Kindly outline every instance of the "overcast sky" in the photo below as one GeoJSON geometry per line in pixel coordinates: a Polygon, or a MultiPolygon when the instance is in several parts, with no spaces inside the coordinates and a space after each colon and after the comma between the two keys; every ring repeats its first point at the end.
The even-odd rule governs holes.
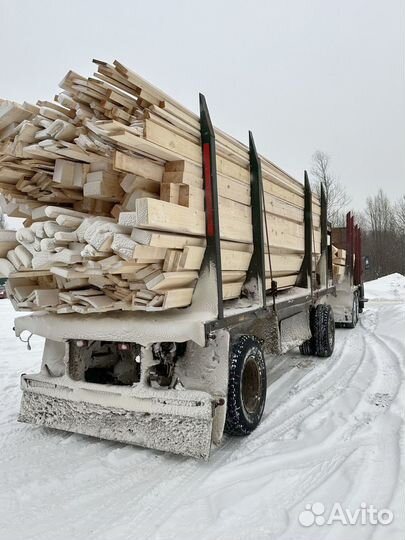
{"type": "Polygon", "coordinates": [[[18,101],[51,98],[57,90],[57,85],[69,68],[87,76],[93,73],[92,57],[110,61],[117,58],[197,113],[199,90],[206,95],[214,124],[246,143],[248,130],[253,131],[259,151],[299,179],[310,165],[313,152],[319,148],[331,156],[333,169],[348,191],[354,208],[361,208],[367,195],[374,194],[380,186],[394,199],[405,193],[405,0],[216,0],[190,1],[172,0],[65,0],[0,0],[1,15],[0,49],[1,57],[0,96],[18,101]]]}

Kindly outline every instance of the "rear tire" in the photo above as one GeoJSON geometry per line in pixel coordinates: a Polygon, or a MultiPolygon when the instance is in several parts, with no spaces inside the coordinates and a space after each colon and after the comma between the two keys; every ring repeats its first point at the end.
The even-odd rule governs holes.
{"type": "Polygon", "coordinates": [[[225,425],[225,432],[232,435],[247,436],[258,426],[261,420],[266,402],[267,382],[265,361],[261,341],[253,335],[242,335],[233,345],[230,356],[230,365],[228,391],[227,411],[225,425]]]}
{"type": "Polygon", "coordinates": [[[314,344],[313,342],[313,338],[310,338],[299,346],[300,353],[303,355],[307,356],[311,356],[315,354],[314,344]]]}
{"type": "Polygon", "coordinates": [[[364,307],[365,307],[364,300],[361,300],[360,299],[361,298],[365,299],[364,298],[364,285],[361,285],[359,290],[359,310],[359,314],[363,313],[364,307]]]}
{"type": "Polygon", "coordinates": [[[332,355],[334,349],[335,339],[335,325],[333,311],[330,305],[324,304],[318,304],[315,309],[314,320],[314,334],[313,336],[315,344],[315,355],[322,357],[328,357],[332,355]]]}

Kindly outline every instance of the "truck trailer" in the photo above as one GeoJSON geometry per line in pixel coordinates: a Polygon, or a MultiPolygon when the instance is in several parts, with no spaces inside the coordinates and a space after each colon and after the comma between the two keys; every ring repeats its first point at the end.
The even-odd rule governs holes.
{"type": "Polygon", "coordinates": [[[277,275],[273,275],[268,224],[260,161],[253,136],[249,131],[249,149],[253,250],[242,297],[224,303],[221,281],[221,250],[216,139],[205,98],[200,94],[200,117],[206,224],[206,249],[192,303],[189,307],[159,312],[116,312],[81,314],[34,313],[15,319],[15,334],[21,339],[34,334],[45,338],[41,369],[38,373],[21,375],[22,398],[19,421],[208,460],[212,444],[220,445],[224,433],[246,437],[259,425],[265,408],[267,390],[266,357],[276,361],[281,354],[298,347],[302,354],[328,357],[334,352],[335,322],[354,326],[364,304],[360,232],[349,215],[346,229],[332,229],[328,221],[326,196],[322,187],[320,206],[321,254],[315,258],[311,186],[306,171],[304,177],[304,254],[300,270],[293,287],[286,290],[278,287],[277,275]],[[338,284],[332,277],[332,244],[348,250],[346,277],[338,284]],[[266,286],[266,268],[270,270],[271,287],[266,286]]]}

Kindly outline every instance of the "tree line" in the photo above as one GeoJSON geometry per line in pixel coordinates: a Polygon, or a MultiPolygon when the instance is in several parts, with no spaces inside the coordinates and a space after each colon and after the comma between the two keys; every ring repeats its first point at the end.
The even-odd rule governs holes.
{"type": "MultiPolygon", "coordinates": [[[[367,198],[363,210],[352,210],[356,221],[362,229],[363,243],[363,254],[369,258],[369,267],[365,272],[365,279],[369,280],[393,273],[405,274],[405,195],[396,201],[391,201],[381,188],[376,194],[367,198]]],[[[346,223],[346,214],[350,209],[350,199],[344,187],[332,171],[330,157],[325,152],[317,151],[312,157],[311,180],[313,190],[320,195],[320,187],[323,182],[328,203],[328,215],[333,227],[343,227],[346,223]]]]}

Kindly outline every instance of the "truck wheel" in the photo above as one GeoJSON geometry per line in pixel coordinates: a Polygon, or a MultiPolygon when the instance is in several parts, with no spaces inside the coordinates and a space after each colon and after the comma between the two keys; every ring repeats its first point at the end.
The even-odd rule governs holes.
{"type": "MultiPolygon", "coordinates": [[[[364,301],[363,301],[359,299],[359,314],[361,314],[363,312],[364,308],[364,301]]],[[[364,285],[361,285],[360,287],[359,294],[360,298],[364,298],[364,285]]]]}
{"type": "Polygon", "coordinates": [[[243,335],[236,341],[231,350],[226,421],[225,428],[226,433],[233,435],[244,436],[249,435],[260,423],[265,405],[267,388],[266,368],[261,341],[254,336],[243,335]]]}
{"type": "Polygon", "coordinates": [[[320,357],[328,357],[332,355],[334,349],[335,337],[335,325],[333,311],[330,305],[324,304],[318,304],[315,309],[314,318],[314,330],[315,354],[320,357]]]}
{"type": "Polygon", "coordinates": [[[352,311],[351,315],[352,317],[352,321],[348,323],[347,322],[347,327],[350,328],[355,328],[357,324],[359,316],[359,304],[357,292],[353,294],[352,311]]]}
{"type": "Polygon", "coordinates": [[[310,356],[315,354],[315,347],[313,338],[310,338],[301,344],[299,347],[300,352],[302,355],[306,355],[310,356]]]}

